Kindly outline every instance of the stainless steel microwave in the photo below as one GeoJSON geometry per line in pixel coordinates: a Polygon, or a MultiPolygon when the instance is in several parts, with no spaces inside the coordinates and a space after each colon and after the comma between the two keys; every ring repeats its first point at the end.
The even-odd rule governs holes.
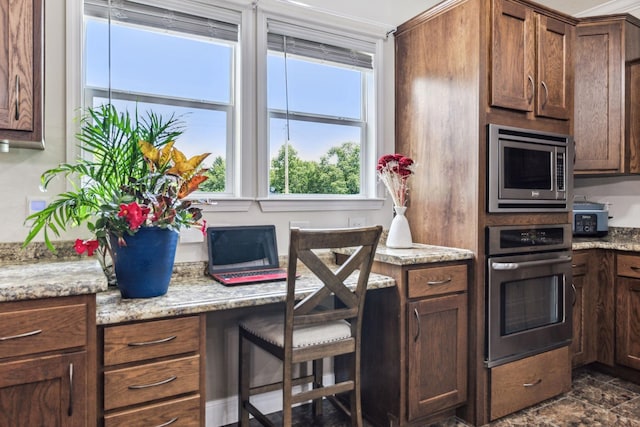
{"type": "Polygon", "coordinates": [[[488,159],[487,208],[489,212],[558,212],[569,211],[571,206],[571,192],[573,169],[573,141],[572,136],[491,124],[488,127],[488,159]]]}

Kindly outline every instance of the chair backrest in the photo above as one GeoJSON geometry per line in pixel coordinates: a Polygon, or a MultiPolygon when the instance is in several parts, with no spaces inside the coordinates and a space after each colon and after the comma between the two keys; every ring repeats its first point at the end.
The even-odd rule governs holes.
{"type": "Polygon", "coordinates": [[[377,246],[382,230],[381,226],[359,228],[331,229],[320,230],[291,228],[288,264],[287,293],[285,320],[285,342],[290,341],[294,325],[310,324],[344,319],[351,323],[353,337],[359,334],[359,328],[369,276],[377,246]],[[295,302],[295,291],[298,260],[303,264],[323,283],[323,287],[319,289],[299,302],[295,302]],[[341,248],[352,247],[356,249],[344,264],[336,268],[333,259],[325,254],[318,256],[317,250],[341,248]],[[341,301],[335,308],[315,310],[331,294],[341,301]]]}

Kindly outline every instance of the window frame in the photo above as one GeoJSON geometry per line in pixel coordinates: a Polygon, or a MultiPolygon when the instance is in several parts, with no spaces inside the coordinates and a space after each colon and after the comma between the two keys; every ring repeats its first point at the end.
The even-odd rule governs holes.
{"type": "MultiPolygon", "coordinates": [[[[259,162],[257,168],[257,200],[263,211],[345,210],[356,209],[380,209],[385,199],[379,197],[375,165],[382,146],[383,127],[382,104],[383,93],[381,76],[383,60],[382,37],[378,34],[365,31],[348,31],[343,28],[354,28],[346,25],[338,27],[327,24],[327,15],[305,11],[305,18],[292,14],[291,7],[279,6],[277,11],[272,7],[258,4],[256,24],[256,72],[257,90],[256,94],[258,139],[257,140],[259,162]],[[363,136],[361,143],[361,186],[359,195],[307,194],[270,194],[268,190],[270,162],[269,151],[269,122],[272,116],[267,100],[267,68],[268,46],[267,35],[271,26],[273,32],[343,47],[357,49],[373,54],[372,82],[363,94],[364,110],[362,119],[366,123],[361,132],[363,136]]],[[[343,20],[336,17],[331,17],[330,22],[343,20]]]]}
{"type": "MultiPolygon", "coordinates": [[[[352,18],[315,8],[274,0],[186,0],[201,7],[218,7],[230,14],[238,17],[239,37],[236,55],[236,119],[233,127],[236,137],[232,148],[234,152],[233,164],[228,164],[233,174],[232,195],[227,194],[209,193],[207,198],[198,200],[204,211],[247,212],[257,203],[262,212],[307,211],[382,210],[386,199],[383,186],[379,185],[375,173],[375,166],[377,159],[385,149],[392,150],[392,146],[383,142],[385,133],[384,112],[384,97],[388,96],[384,82],[384,46],[393,28],[385,24],[352,18]],[[334,34],[339,39],[345,37],[367,40],[375,45],[373,84],[370,89],[374,91],[376,97],[368,97],[368,110],[375,113],[370,124],[369,135],[375,138],[375,144],[367,147],[364,163],[367,182],[362,184],[362,196],[337,197],[333,195],[319,197],[269,198],[267,194],[269,162],[268,150],[261,136],[268,119],[264,112],[266,108],[266,22],[267,16],[304,26],[311,30],[334,34]],[[263,60],[259,52],[265,52],[263,60]]],[[[66,128],[67,140],[71,141],[79,131],[78,113],[83,105],[84,4],[82,0],[66,1],[66,49],[67,53],[66,94],[67,115],[66,128]]],[[[81,154],[76,143],[67,143],[66,148],[66,157],[69,161],[81,154]]],[[[184,0],[164,0],[181,5],[184,0]]],[[[153,0],[136,0],[144,3],[155,4],[153,0]]]]}

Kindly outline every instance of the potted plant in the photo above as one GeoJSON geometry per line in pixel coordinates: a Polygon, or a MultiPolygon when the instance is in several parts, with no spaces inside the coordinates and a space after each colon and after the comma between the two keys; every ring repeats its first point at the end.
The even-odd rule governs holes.
{"type": "Polygon", "coordinates": [[[33,222],[24,243],[26,247],[42,230],[46,246],[52,251],[56,251],[51,239],[51,233],[57,236],[68,227],[85,224],[95,238],[76,241],[75,248],[79,254],[86,252],[90,256],[97,252],[104,272],[112,283],[114,277],[124,297],[147,297],[165,294],[171,274],[179,230],[184,227],[198,226],[204,230],[205,224],[201,217],[201,210],[185,198],[207,179],[200,165],[209,153],[188,158],[174,146],[174,140],[183,133],[182,123],[172,115],[167,121],[151,111],[139,118],[137,111],[133,117],[127,112],[119,113],[113,105],[106,105],[88,110],[81,120],[81,130],[77,137],[86,155],[78,158],[74,163],[65,163],[44,172],[41,178],[45,190],[55,177],[64,176],[70,183],[72,189],[59,195],[44,209],[29,216],[26,220],[33,222]],[[167,249],[167,254],[160,256],[160,249],[167,249]],[[132,269],[133,278],[127,275],[127,269],[132,269]],[[149,267],[152,262],[161,265],[149,267]]]}

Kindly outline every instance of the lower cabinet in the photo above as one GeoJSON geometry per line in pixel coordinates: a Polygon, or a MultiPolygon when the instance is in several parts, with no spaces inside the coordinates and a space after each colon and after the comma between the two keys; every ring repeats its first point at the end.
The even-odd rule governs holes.
{"type": "Polygon", "coordinates": [[[615,333],[616,343],[615,360],[617,364],[640,370],[640,255],[618,254],[616,261],[616,284],[615,333]]]}
{"type": "Polygon", "coordinates": [[[89,379],[89,372],[95,372],[95,295],[64,297],[1,303],[0,324],[0,426],[15,427],[47,426],[74,427],[93,425],[95,421],[93,403],[95,399],[95,381],[89,379]]]}
{"type": "Polygon", "coordinates": [[[490,419],[494,420],[570,390],[571,386],[571,369],[569,361],[569,347],[561,347],[561,348],[502,365],[491,369],[491,392],[490,419]]]}
{"type": "Polygon", "coordinates": [[[596,345],[597,337],[597,318],[596,313],[597,285],[596,276],[592,270],[591,266],[597,265],[592,258],[592,254],[588,251],[578,251],[573,253],[572,269],[573,277],[572,285],[573,293],[572,305],[573,319],[573,339],[570,347],[572,358],[572,364],[573,368],[594,362],[597,358],[597,349],[596,345]]]}
{"type": "Polygon", "coordinates": [[[192,316],[105,326],[98,330],[102,353],[101,380],[101,424],[105,427],[124,427],[157,425],[204,426],[205,379],[205,318],[203,314],[192,316]]]}
{"type": "Polygon", "coordinates": [[[468,336],[467,331],[468,319],[467,312],[468,262],[458,262],[402,266],[376,262],[372,270],[395,278],[397,286],[368,292],[365,304],[362,349],[362,393],[363,413],[372,424],[382,426],[426,425],[455,414],[455,410],[467,401],[468,336]]]}

